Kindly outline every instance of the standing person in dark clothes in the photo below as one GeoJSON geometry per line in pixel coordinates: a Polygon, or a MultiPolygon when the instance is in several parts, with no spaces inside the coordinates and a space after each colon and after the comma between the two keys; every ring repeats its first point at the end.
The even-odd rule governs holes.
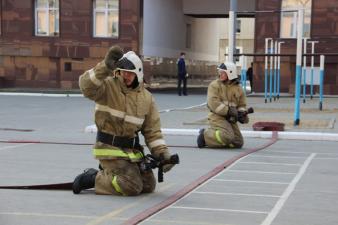
{"type": "Polygon", "coordinates": [[[251,62],[251,65],[248,69],[246,73],[247,78],[250,82],[251,92],[253,92],[253,62],[251,62]]]}
{"type": "Polygon", "coordinates": [[[186,71],[186,67],[184,57],[185,59],[185,54],[183,51],[180,55],[180,59],[179,59],[177,64],[178,66],[178,88],[177,86],[178,91],[178,95],[180,96],[182,95],[182,91],[181,86],[183,80],[183,95],[188,95],[187,92],[187,79],[188,75],[186,71]]]}

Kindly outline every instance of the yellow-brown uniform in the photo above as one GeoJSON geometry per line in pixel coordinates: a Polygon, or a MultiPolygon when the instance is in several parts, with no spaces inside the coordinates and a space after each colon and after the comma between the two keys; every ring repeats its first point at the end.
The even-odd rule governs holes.
{"type": "MultiPolygon", "coordinates": [[[[232,124],[225,119],[227,115],[230,106],[236,107],[238,111],[246,111],[246,98],[244,93],[237,80],[231,81],[222,81],[218,79],[211,82],[208,87],[207,101],[208,107],[210,111],[208,115],[208,120],[210,127],[204,131],[204,135],[205,143],[208,147],[221,148],[241,148],[243,145],[243,138],[239,129],[237,123],[232,124]]],[[[248,123],[248,117],[246,122],[244,123],[248,123]]]]}
{"type": "MultiPolygon", "coordinates": [[[[161,131],[160,117],[153,98],[150,92],[145,89],[142,82],[136,89],[127,88],[120,75],[113,76],[112,70],[107,69],[103,61],[81,75],[79,81],[79,86],[85,97],[95,101],[95,122],[98,130],[108,134],[122,137],[131,138],[136,137],[139,131],[144,135],[145,142],[152,154],[157,157],[161,154],[169,155],[168,149],[163,138],[161,131]]],[[[139,169],[139,163],[143,157],[142,149],[123,149],[97,141],[93,150],[94,157],[99,160],[103,170],[99,171],[95,179],[95,190],[97,194],[136,195],[147,192],[151,192],[155,189],[156,181],[152,171],[144,172],[139,169]]]]}

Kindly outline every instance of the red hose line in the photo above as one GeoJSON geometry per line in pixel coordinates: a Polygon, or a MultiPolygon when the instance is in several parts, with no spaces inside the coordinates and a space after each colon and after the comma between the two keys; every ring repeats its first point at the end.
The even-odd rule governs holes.
{"type": "Polygon", "coordinates": [[[196,188],[200,185],[216,175],[235,162],[241,158],[245,156],[258,151],[266,148],[277,142],[278,136],[278,132],[273,130],[271,140],[267,143],[260,147],[254,148],[240,154],[226,161],[212,170],[206,174],[200,177],[177,192],[163,201],[152,207],[151,207],[124,222],[123,225],[132,225],[137,224],[148,218],[163,209],[169,206],[177,201],[196,188]]]}

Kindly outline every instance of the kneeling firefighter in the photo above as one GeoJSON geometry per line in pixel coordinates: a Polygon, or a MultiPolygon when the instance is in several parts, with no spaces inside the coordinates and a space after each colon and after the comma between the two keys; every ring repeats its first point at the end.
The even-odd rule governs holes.
{"type": "Polygon", "coordinates": [[[210,111],[208,115],[209,128],[205,130],[201,128],[197,141],[198,148],[208,147],[217,148],[241,148],[243,145],[243,138],[236,121],[243,123],[249,123],[248,113],[246,109],[246,98],[242,88],[240,87],[237,74],[236,65],[230,61],[219,65],[217,69],[218,71],[218,78],[210,83],[208,87],[207,100],[207,105],[210,111]]]}
{"type": "MultiPolygon", "coordinates": [[[[98,131],[95,146],[94,144],[93,154],[99,161],[101,170],[89,169],[75,178],[73,185],[73,191],[76,195],[83,190],[95,187],[96,194],[107,194],[131,196],[143,193],[149,193],[154,191],[157,182],[151,169],[143,170],[142,164],[145,159],[142,147],[139,142],[138,132],[141,132],[150,151],[153,157],[168,159],[171,157],[162,135],[161,130],[160,117],[153,98],[150,92],[145,89],[143,83],[143,64],[139,57],[132,51],[123,54],[121,47],[114,46],[109,49],[104,60],[80,76],[79,83],[80,88],[85,97],[95,101],[95,121],[98,131]]],[[[163,172],[169,171],[175,164],[167,164],[163,166],[163,172]]]]}

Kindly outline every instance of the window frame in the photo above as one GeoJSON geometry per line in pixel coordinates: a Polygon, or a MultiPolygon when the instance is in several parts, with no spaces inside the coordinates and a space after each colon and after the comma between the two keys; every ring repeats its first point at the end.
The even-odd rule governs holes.
{"type": "Polygon", "coordinates": [[[242,23],[241,19],[238,19],[237,17],[236,22],[236,33],[239,34],[241,33],[241,29],[242,23]]]}
{"type": "MultiPolygon", "coordinates": [[[[300,6],[299,4],[295,5],[290,6],[292,7],[287,7],[283,9],[283,2],[288,0],[281,0],[280,3],[280,7],[281,11],[279,21],[279,37],[282,39],[296,39],[297,37],[297,23],[298,11],[297,11],[300,6]],[[282,31],[284,27],[283,24],[283,16],[285,13],[289,13],[289,14],[293,13],[292,17],[292,21],[290,25],[290,28],[292,28],[292,32],[291,29],[287,36],[283,36],[282,37],[283,33],[282,31]],[[282,12],[282,10],[295,10],[295,12],[282,12]]],[[[311,38],[312,24],[313,1],[314,0],[309,0],[311,5],[307,8],[305,8],[304,16],[303,33],[303,37],[307,37],[311,38]],[[309,16],[309,23],[305,24],[305,20],[307,14],[311,14],[309,16]],[[309,27],[308,31],[304,30],[305,25],[308,25],[309,27]],[[304,35],[307,33],[305,32],[308,32],[308,35],[304,35]]]]}
{"type": "Polygon", "coordinates": [[[58,1],[58,8],[54,7],[49,7],[49,1],[47,0],[47,5],[45,5],[45,8],[39,8],[38,5],[38,1],[40,0],[34,0],[34,15],[35,23],[34,35],[38,37],[60,37],[60,0],[56,0],[54,1],[58,1]],[[38,12],[42,12],[41,11],[46,13],[46,18],[44,22],[46,22],[46,34],[44,34],[38,33],[38,12]],[[54,30],[54,32],[50,32],[50,11],[54,11],[57,12],[58,18],[58,20],[54,20],[58,22],[58,31],[54,30]]]}
{"type": "Polygon", "coordinates": [[[101,8],[97,9],[96,6],[96,1],[98,0],[93,0],[93,12],[92,10],[93,16],[93,29],[92,34],[93,38],[102,38],[119,39],[120,35],[120,14],[121,8],[120,10],[121,5],[121,1],[120,0],[116,0],[118,4],[118,5],[117,9],[109,9],[108,6],[108,1],[110,0],[104,0],[105,2],[105,8],[103,9],[101,8]],[[114,11],[118,12],[116,13],[118,18],[117,31],[117,35],[115,36],[109,36],[108,34],[109,16],[109,12],[114,12],[114,11]],[[104,25],[105,35],[97,35],[96,32],[96,16],[97,12],[102,13],[104,13],[105,27],[104,25]]]}

